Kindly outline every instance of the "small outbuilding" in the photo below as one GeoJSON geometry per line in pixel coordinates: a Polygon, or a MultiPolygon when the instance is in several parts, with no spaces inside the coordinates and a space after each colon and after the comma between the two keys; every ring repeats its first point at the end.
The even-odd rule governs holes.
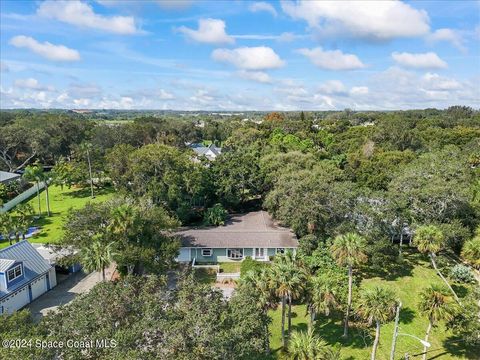
{"type": "Polygon", "coordinates": [[[48,263],[32,245],[27,240],[23,240],[4,249],[0,250],[0,314],[7,313],[11,313],[22,308],[57,285],[56,278],[55,267],[48,263]]]}

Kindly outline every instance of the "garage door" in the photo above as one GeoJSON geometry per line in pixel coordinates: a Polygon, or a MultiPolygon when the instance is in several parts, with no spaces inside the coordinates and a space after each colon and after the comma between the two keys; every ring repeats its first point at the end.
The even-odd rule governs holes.
{"type": "Polygon", "coordinates": [[[190,253],[190,248],[180,248],[180,252],[178,258],[177,256],[177,261],[182,262],[190,262],[191,258],[190,253]]]}
{"type": "Polygon", "coordinates": [[[16,292],[0,303],[0,307],[3,307],[3,312],[9,313],[13,313],[16,310],[18,310],[29,303],[29,300],[28,287],[24,287],[23,289],[17,292],[16,292]]]}
{"type": "Polygon", "coordinates": [[[47,291],[46,280],[45,276],[42,276],[42,277],[38,279],[31,283],[32,296],[32,300],[37,298],[41,295],[47,291]]]}

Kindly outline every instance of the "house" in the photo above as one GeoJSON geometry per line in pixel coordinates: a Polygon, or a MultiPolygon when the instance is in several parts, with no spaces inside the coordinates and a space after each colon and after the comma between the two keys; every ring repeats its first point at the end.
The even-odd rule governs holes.
{"type": "Polygon", "coordinates": [[[176,233],[182,243],[177,261],[182,262],[191,262],[195,259],[195,263],[209,262],[209,263],[241,261],[248,256],[259,261],[269,261],[270,257],[278,253],[283,253],[288,250],[296,251],[299,242],[291,230],[276,225],[270,215],[264,211],[257,211],[230,217],[224,226],[213,227],[187,228],[176,233]]]}
{"type": "Polygon", "coordinates": [[[22,308],[52,288],[56,286],[56,275],[54,266],[50,265],[28,241],[23,240],[4,249],[0,250],[0,314],[7,313],[11,313],[22,308]]]}
{"type": "Polygon", "coordinates": [[[204,156],[208,159],[210,160],[214,160],[217,156],[221,154],[222,150],[222,148],[217,147],[213,144],[209,145],[210,146],[205,146],[202,144],[197,143],[193,143],[188,145],[197,155],[198,156],[204,156]]]}
{"type": "Polygon", "coordinates": [[[0,171],[0,183],[6,184],[14,180],[20,179],[21,175],[14,173],[2,171],[0,171]]]}

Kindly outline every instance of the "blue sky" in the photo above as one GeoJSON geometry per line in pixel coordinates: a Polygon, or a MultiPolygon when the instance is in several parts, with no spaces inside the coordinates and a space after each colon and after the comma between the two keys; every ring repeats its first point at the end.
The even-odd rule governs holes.
{"type": "Polygon", "coordinates": [[[2,0],[0,17],[1,108],[98,108],[208,110],[329,110],[340,109],[373,110],[445,107],[456,104],[480,107],[480,1],[279,1],[184,1],[178,0],[16,1],[2,0]]]}

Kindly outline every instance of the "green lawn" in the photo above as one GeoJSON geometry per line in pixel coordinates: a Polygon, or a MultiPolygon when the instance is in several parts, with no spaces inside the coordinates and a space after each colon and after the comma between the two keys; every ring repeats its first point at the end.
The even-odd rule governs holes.
{"type": "Polygon", "coordinates": [[[224,263],[219,263],[221,271],[221,272],[228,273],[236,273],[240,272],[240,268],[241,264],[240,262],[222,262],[224,263]]]}
{"type": "MultiPolygon", "coordinates": [[[[393,288],[403,303],[400,322],[400,332],[414,335],[423,338],[428,323],[426,319],[419,314],[417,308],[419,291],[433,283],[442,283],[428,262],[421,255],[414,253],[410,253],[405,256],[405,265],[395,273],[380,277],[368,277],[363,280],[362,285],[370,286],[376,284],[382,284],[393,288]]],[[[369,359],[374,332],[366,332],[352,325],[348,341],[342,339],[343,325],[341,317],[332,318],[320,317],[316,324],[316,332],[330,345],[342,345],[342,358],[346,360],[361,359],[369,359]]],[[[431,346],[428,359],[479,359],[477,354],[473,348],[466,348],[460,343],[456,342],[451,333],[442,324],[432,330],[430,338],[431,346]]],[[[285,358],[281,351],[281,307],[270,313],[273,320],[270,327],[271,333],[271,347],[276,358],[285,358]]],[[[396,359],[402,359],[407,351],[413,359],[421,358],[411,356],[422,352],[422,346],[417,340],[400,335],[397,340],[396,359]]],[[[393,329],[393,321],[382,326],[379,348],[377,354],[377,359],[381,360],[389,358],[393,329]]],[[[298,305],[293,308],[293,317],[292,322],[294,330],[307,330],[307,323],[305,305],[298,305]]],[[[466,288],[458,285],[456,289],[460,296],[465,294],[466,288]]]]}
{"type": "MultiPolygon", "coordinates": [[[[75,209],[82,208],[88,201],[99,202],[105,201],[112,197],[113,193],[113,189],[104,189],[96,191],[96,195],[94,199],[90,199],[90,188],[85,188],[81,189],[64,187],[63,190],[58,186],[52,186],[49,188],[51,217],[46,217],[45,190],[41,194],[41,204],[43,215],[40,219],[34,221],[33,225],[41,227],[41,232],[28,240],[35,243],[54,243],[59,241],[64,233],[62,229],[65,217],[69,209],[75,209]]],[[[28,201],[34,209],[35,213],[38,213],[38,201],[36,196],[28,201]]],[[[8,241],[0,242],[0,248],[8,246],[8,241]]]]}

